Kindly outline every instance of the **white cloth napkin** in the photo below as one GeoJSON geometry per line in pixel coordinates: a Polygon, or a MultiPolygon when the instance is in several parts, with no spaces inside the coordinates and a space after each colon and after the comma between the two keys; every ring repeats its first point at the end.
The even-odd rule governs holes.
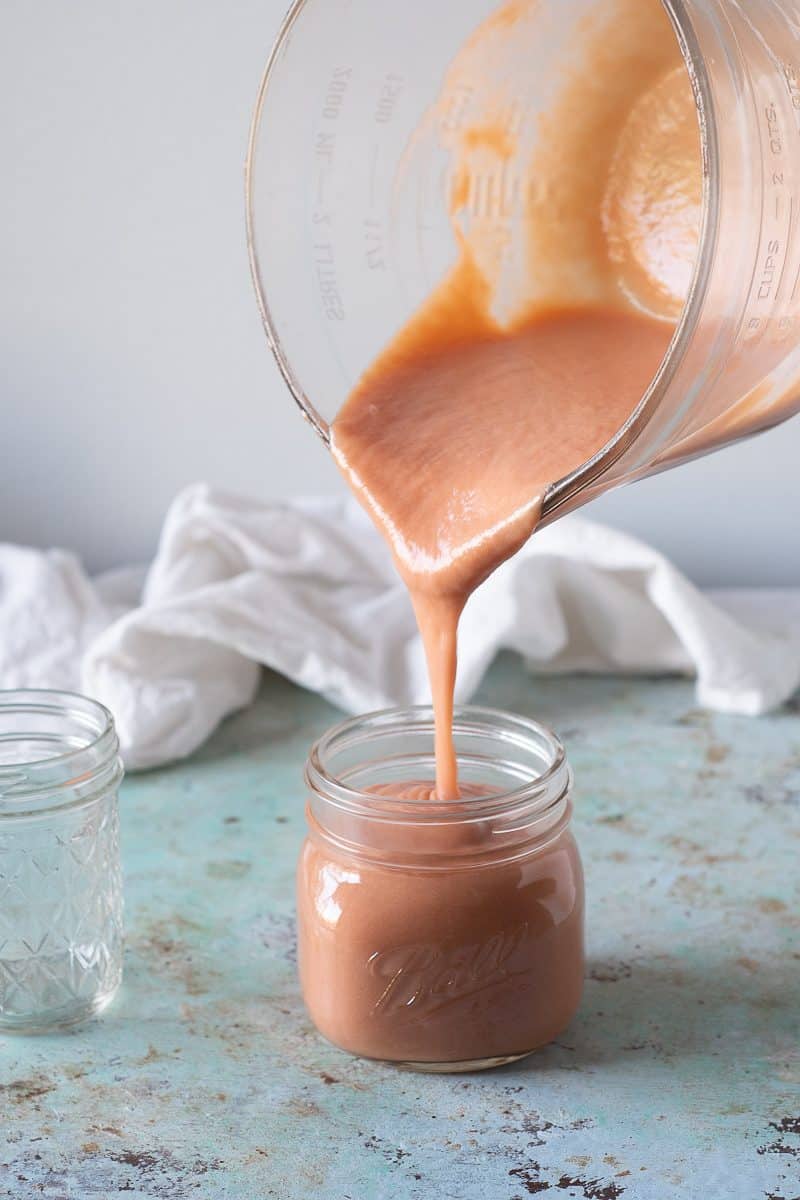
{"type": "MultiPolygon", "coordinates": [[[[91,580],[73,555],[0,545],[0,687],[74,687],[105,702],[115,714],[127,766],[142,769],[186,756],[200,745],[224,716],[252,700],[263,663],[352,712],[429,700],[424,658],[408,599],[380,537],[355,501],[312,501],[266,505],[223,494],[198,484],[179,495],[167,515],[158,554],[149,572],[132,569],[91,580]]],[[[458,697],[468,699],[500,647],[518,651],[535,670],[550,672],[695,672],[701,705],[754,716],[782,704],[800,685],[800,592],[703,595],[660,554],[634,539],[583,519],[569,518],[541,532],[473,597],[462,620],[458,697]]]]}

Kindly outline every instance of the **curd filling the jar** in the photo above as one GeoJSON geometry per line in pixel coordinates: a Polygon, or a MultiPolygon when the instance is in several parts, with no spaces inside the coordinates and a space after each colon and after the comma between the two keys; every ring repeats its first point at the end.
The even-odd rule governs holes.
{"type": "Polygon", "coordinates": [[[569,828],[571,804],[562,789],[540,814],[516,799],[498,796],[494,811],[485,812],[488,787],[464,782],[460,801],[444,806],[435,801],[433,781],[372,786],[362,795],[360,812],[345,819],[316,795],[310,803],[309,834],[301,853],[297,889],[300,975],[307,1008],[320,1033],[338,1046],[361,1056],[434,1069],[489,1065],[522,1057],[557,1037],[569,1024],[580,1002],[583,979],[583,879],[578,850],[569,828]]]}

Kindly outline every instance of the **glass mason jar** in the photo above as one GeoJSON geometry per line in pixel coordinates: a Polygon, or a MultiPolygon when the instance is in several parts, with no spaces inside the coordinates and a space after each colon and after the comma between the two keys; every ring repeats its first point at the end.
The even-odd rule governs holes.
{"type": "Polygon", "coordinates": [[[455,712],[454,732],[463,798],[446,804],[430,798],[434,775],[432,710],[423,708],[386,712],[352,720],[330,731],[313,747],[306,767],[308,835],[301,852],[297,880],[299,967],[305,1004],[316,1027],[329,1041],[354,1054],[434,1073],[490,1068],[520,1059],[558,1036],[571,1021],[580,1003],[584,972],[584,885],[579,853],[570,829],[572,777],[562,745],[551,733],[531,721],[490,710],[463,707],[455,712]]]}
{"type": "Polygon", "coordinates": [[[105,1008],[120,985],[122,968],[122,890],[119,852],[118,789],[124,775],[112,716],[101,704],[69,693],[28,690],[0,692],[0,1033],[37,1033],[74,1025],[105,1008]]]}
{"type": "MultiPolygon", "coordinates": [[[[520,146],[535,148],[554,93],[577,74],[594,75],[602,96],[604,71],[626,76],[625,58],[586,70],[581,37],[605,25],[613,48],[619,0],[537,0],[536,6],[494,0],[405,0],[294,0],[268,63],[253,119],[247,169],[247,219],[252,272],[267,336],[292,395],[319,435],[329,444],[331,421],[366,369],[451,270],[461,254],[453,220],[454,195],[462,196],[463,222],[478,221],[498,246],[536,280],[536,262],[527,260],[517,232],[533,187],[529,163],[476,154],[471,169],[460,161],[456,177],[454,148],[485,121],[512,130],[520,146]],[[479,28],[508,33],[502,44],[495,38],[488,59],[460,59],[479,28]]],[[[600,453],[549,489],[542,514],[545,523],[615,486],[652,474],[777,424],[800,411],[800,136],[800,0],[663,0],[663,37],[676,39],[692,85],[702,146],[703,188],[699,246],[690,285],[665,360],[629,421],[600,453]]],[[[556,309],[575,298],[555,297],[556,309]]]]}

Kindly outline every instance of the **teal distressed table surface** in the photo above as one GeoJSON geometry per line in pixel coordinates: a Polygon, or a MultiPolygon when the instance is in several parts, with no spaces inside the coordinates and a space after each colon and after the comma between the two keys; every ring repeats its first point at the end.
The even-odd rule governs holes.
{"type": "Polygon", "coordinates": [[[330,1200],[524,1200],[531,1195],[599,1200],[792,1200],[800,1195],[800,903],[800,722],[797,705],[760,722],[697,712],[690,683],[673,680],[535,680],[508,658],[495,666],[482,690],[481,701],[538,717],[563,734],[577,775],[576,826],[585,861],[589,902],[587,984],[581,1014],[561,1041],[517,1067],[466,1077],[421,1077],[349,1058],[318,1039],[301,1006],[294,963],[293,869],[304,826],[301,768],[309,742],[338,716],[326,703],[270,676],[255,707],[229,722],[192,762],[127,780],[122,796],[128,938],[125,984],[104,1017],[70,1036],[0,1041],[0,1196],[89,1200],[93,1197],[330,1200]]]}

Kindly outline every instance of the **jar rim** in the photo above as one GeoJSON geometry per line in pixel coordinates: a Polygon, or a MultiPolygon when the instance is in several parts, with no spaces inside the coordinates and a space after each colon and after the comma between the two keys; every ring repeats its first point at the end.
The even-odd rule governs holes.
{"type": "Polygon", "coordinates": [[[0,689],[0,751],[16,742],[45,741],[64,744],[63,750],[10,762],[0,762],[0,820],[84,804],[118,784],[122,776],[122,767],[118,756],[119,746],[113,714],[104,704],[76,692],[57,689],[0,689]],[[54,723],[64,720],[64,732],[20,729],[4,730],[4,720],[14,716],[28,718],[41,717],[54,723]]]}
{"type": "MultiPolygon", "coordinates": [[[[535,743],[546,752],[547,767],[520,786],[469,801],[432,799],[424,803],[428,820],[444,823],[481,820],[522,807],[530,814],[542,812],[563,801],[571,786],[572,778],[565,749],[560,739],[545,726],[531,719],[488,707],[456,706],[453,715],[454,736],[474,734],[493,737],[508,747],[529,748],[535,743]]],[[[418,799],[380,795],[351,786],[332,769],[330,761],[334,754],[366,742],[381,735],[423,733],[433,734],[434,714],[431,706],[413,706],[408,708],[387,709],[350,719],[331,728],[312,745],[305,769],[305,779],[308,786],[327,801],[356,815],[392,821],[403,820],[404,816],[419,817],[420,803],[418,799]]]]}

